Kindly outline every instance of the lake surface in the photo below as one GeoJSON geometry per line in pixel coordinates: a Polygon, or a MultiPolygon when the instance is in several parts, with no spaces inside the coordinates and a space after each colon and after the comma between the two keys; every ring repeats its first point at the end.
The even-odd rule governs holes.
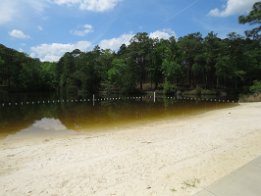
{"type": "Polygon", "coordinates": [[[191,101],[185,100],[181,101],[166,99],[159,100],[154,103],[153,100],[138,100],[128,100],[104,101],[96,102],[94,106],[91,101],[82,103],[77,102],[40,104],[16,105],[0,107],[0,136],[2,139],[10,136],[22,137],[24,135],[36,135],[36,136],[45,134],[49,135],[53,135],[61,133],[68,134],[75,132],[90,132],[105,131],[108,129],[119,129],[125,126],[134,126],[138,124],[148,123],[158,121],[164,119],[168,119],[185,118],[192,115],[197,115],[209,111],[229,107],[237,105],[232,103],[219,103],[191,101]]]}

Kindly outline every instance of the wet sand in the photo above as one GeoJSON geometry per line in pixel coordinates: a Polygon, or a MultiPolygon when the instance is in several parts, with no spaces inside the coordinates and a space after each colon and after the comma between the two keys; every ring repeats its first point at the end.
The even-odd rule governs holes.
{"type": "Polygon", "coordinates": [[[261,103],[246,103],[235,107],[212,111],[199,115],[191,116],[185,119],[169,119],[141,125],[125,127],[121,130],[105,132],[80,134],[70,134],[66,136],[50,137],[38,137],[34,139],[17,140],[9,138],[0,141],[0,195],[105,195],[179,195],[183,196],[192,195],[208,185],[239,168],[250,161],[261,155],[261,103]]]}

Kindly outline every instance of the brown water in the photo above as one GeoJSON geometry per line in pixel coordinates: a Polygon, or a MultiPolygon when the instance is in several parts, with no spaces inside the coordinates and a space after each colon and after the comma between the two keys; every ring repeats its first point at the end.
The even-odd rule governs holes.
{"type": "Polygon", "coordinates": [[[128,101],[106,102],[97,103],[94,107],[91,103],[81,103],[38,105],[15,106],[9,107],[4,107],[0,108],[0,137],[4,138],[8,136],[16,136],[18,138],[24,134],[31,135],[37,135],[45,134],[50,135],[59,133],[68,134],[75,132],[86,132],[103,131],[109,129],[118,129],[127,126],[134,126],[138,124],[159,121],[165,119],[169,119],[186,118],[192,115],[197,115],[209,111],[235,106],[237,104],[219,103],[195,102],[179,102],[164,100],[156,103],[145,101],[128,101]]]}

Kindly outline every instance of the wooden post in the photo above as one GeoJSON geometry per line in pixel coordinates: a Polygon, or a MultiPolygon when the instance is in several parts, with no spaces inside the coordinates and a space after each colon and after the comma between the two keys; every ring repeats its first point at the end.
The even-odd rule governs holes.
{"type": "Polygon", "coordinates": [[[156,101],[156,92],[154,90],[154,104],[156,101]]]}

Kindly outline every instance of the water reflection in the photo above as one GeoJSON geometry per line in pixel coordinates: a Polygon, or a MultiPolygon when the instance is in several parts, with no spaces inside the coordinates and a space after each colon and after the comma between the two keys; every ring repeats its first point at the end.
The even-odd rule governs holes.
{"type": "Polygon", "coordinates": [[[52,131],[61,131],[66,130],[66,128],[58,119],[50,118],[44,118],[42,119],[37,121],[33,123],[32,127],[35,128],[52,131]]]}
{"type": "Polygon", "coordinates": [[[13,140],[29,138],[41,137],[42,139],[43,137],[56,136],[63,135],[74,134],[74,131],[70,130],[69,130],[62,124],[60,120],[52,118],[43,118],[40,120],[35,121],[31,126],[30,126],[17,132],[14,134],[8,135],[6,138],[6,140],[13,140]]]}
{"type": "Polygon", "coordinates": [[[98,103],[94,106],[90,103],[81,103],[38,105],[31,105],[7,107],[0,109],[0,136],[3,137],[12,136],[19,137],[32,134],[41,135],[62,133],[69,134],[75,131],[96,131],[121,127],[127,125],[129,126],[136,123],[141,123],[154,121],[166,118],[185,118],[189,115],[193,115],[219,108],[231,107],[236,104],[232,104],[199,102],[177,102],[167,100],[155,103],[143,101],[133,101],[129,102],[123,101],[98,103]]]}

